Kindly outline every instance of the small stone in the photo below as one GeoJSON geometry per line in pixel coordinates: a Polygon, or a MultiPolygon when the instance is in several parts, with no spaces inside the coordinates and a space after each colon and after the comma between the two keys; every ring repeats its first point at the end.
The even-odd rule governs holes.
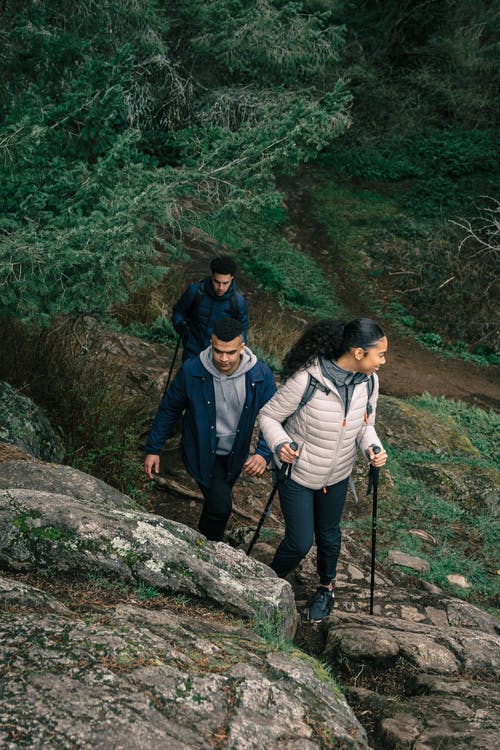
{"type": "Polygon", "coordinates": [[[412,556],[397,550],[392,550],[388,552],[387,560],[390,564],[403,566],[422,572],[427,572],[431,569],[429,563],[425,560],[416,556],[412,556]]]}
{"type": "Polygon", "coordinates": [[[453,574],[446,576],[447,581],[451,584],[459,587],[464,589],[471,588],[470,584],[464,576],[457,574],[453,574]]]}
{"type": "Polygon", "coordinates": [[[412,535],[421,538],[422,540],[434,545],[437,545],[437,541],[435,537],[426,531],[419,529],[410,529],[409,532],[412,535]]]}
{"type": "Polygon", "coordinates": [[[364,578],[364,574],[362,570],[356,566],[351,564],[350,563],[347,567],[348,575],[350,579],[355,580],[361,580],[364,578]]]}

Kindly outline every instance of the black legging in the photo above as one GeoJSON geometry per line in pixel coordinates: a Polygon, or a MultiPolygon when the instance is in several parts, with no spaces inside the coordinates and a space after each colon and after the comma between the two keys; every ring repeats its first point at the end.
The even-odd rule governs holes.
{"type": "Polygon", "coordinates": [[[225,529],[232,510],[232,489],[236,478],[228,482],[227,475],[228,456],[218,455],[215,461],[212,480],[210,487],[199,485],[204,497],[204,504],[198,526],[199,531],[212,541],[223,541],[225,529]]]}
{"type": "Polygon", "coordinates": [[[279,489],[281,506],[285,522],[285,536],[278,548],[271,566],[280,577],[284,577],[295,568],[307,554],[316,538],[317,552],[317,570],[321,584],[328,585],[336,576],[336,570],[341,544],[341,532],[340,523],[348,486],[348,478],[323,489],[315,490],[304,487],[287,477],[279,489]]]}

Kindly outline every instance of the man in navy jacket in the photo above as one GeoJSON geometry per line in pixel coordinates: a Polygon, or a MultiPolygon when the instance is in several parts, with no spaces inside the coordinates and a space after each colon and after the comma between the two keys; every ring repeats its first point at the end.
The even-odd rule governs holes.
{"type": "Polygon", "coordinates": [[[236,264],[231,256],[218,256],[210,262],[211,276],[206,278],[201,282],[190,284],[174,305],[172,315],[172,323],[175,330],[182,337],[183,351],[183,361],[197,355],[209,345],[214,323],[221,317],[231,317],[239,320],[242,324],[244,340],[246,340],[249,323],[247,308],[245,298],[237,291],[234,276],[236,269],[236,264]]]}
{"type": "Polygon", "coordinates": [[[211,338],[211,344],[197,356],[185,361],[161,401],[146,443],[145,471],[152,480],[159,471],[161,449],[166,439],[173,434],[178,419],[183,412],[181,442],[183,459],[188,472],[197,482],[204,496],[204,504],[198,528],[209,539],[221,542],[232,508],[232,488],[241,471],[250,476],[262,476],[272,453],[260,434],[254,455],[248,456],[254,425],[258,412],[277,390],[273,374],[268,366],[261,362],[245,344],[241,322],[233,318],[224,317],[216,321],[211,338]]]}

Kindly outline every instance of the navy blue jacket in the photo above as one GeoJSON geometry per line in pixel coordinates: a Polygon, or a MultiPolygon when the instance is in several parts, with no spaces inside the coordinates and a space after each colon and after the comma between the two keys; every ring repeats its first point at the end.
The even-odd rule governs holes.
{"type": "Polygon", "coordinates": [[[184,352],[183,359],[197,355],[211,344],[210,338],[216,320],[222,317],[233,317],[233,306],[230,299],[235,296],[237,316],[243,327],[243,335],[246,343],[249,320],[245,298],[237,291],[234,279],[224,295],[217,296],[213,287],[211,277],[208,277],[201,282],[191,284],[173,306],[172,319],[173,327],[182,338],[184,352]],[[203,289],[203,295],[199,295],[200,283],[203,289]]]}
{"type": "MultiPolygon", "coordinates": [[[[185,409],[182,422],[182,454],[187,471],[200,484],[210,487],[216,455],[216,413],[213,377],[203,366],[198,356],[185,361],[161,401],[145,446],[145,453],[159,455],[165,440],[173,434],[179,417],[185,409]]],[[[254,425],[258,412],[277,390],[273,374],[268,366],[258,361],[246,374],[246,397],[232,450],[228,457],[228,482],[238,477],[248,456],[254,425]]],[[[255,452],[263,456],[267,463],[271,457],[271,452],[260,433],[255,452]]]]}

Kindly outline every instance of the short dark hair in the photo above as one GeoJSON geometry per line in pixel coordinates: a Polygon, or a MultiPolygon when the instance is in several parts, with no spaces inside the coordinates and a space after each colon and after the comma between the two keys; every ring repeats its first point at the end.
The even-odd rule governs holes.
{"type": "Polygon", "coordinates": [[[218,256],[213,259],[210,264],[210,267],[212,274],[216,273],[225,275],[229,274],[233,276],[237,268],[236,263],[232,257],[227,255],[218,256]]]}
{"type": "Polygon", "coordinates": [[[213,329],[213,334],[221,341],[227,342],[243,335],[243,327],[240,320],[230,317],[220,317],[215,323],[213,329]]]}

